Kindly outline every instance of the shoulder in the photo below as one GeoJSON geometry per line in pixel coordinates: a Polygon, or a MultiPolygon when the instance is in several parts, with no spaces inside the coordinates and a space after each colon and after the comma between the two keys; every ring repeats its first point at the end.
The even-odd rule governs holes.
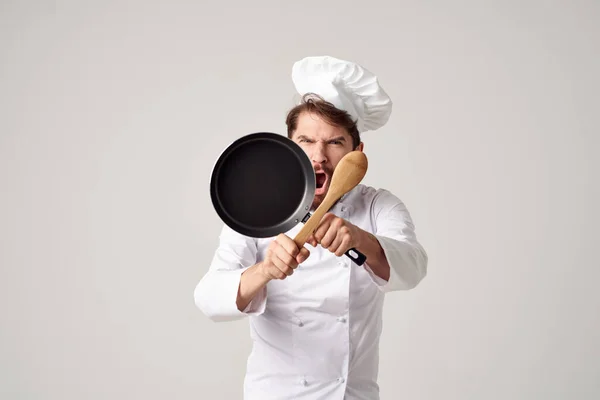
{"type": "Polygon", "coordinates": [[[358,204],[364,207],[372,208],[382,208],[393,207],[397,205],[404,205],[398,196],[397,196],[389,190],[384,188],[376,188],[363,184],[358,184],[349,194],[348,201],[354,204],[358,204]]]}
{"type": "Polygon", "coordinates": [[[376,229],[385,226],[402,226],[414,229],[414,225],[410,213],[405,204],[398,196],[388,189],[371,187],[367,185],[361,184],[355,188],[354,197],[354,207],[361,207],[360,211],[369,216],[376,229]]]}
{"type": "Polygon", "coordinates": [[[258,239],[251,237],[247,236],[239,233],[230,227],[226,224],[222,224],[220,234],[219,232],[219,237],[221,244],[251,244],[255,245],[258,239]]]}

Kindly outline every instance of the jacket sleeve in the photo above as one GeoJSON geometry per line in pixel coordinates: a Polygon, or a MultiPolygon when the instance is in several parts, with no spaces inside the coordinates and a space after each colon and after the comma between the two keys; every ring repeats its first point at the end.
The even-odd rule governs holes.
{"type": "Polygon", "coordinates": [[[380,188],[374,199],[371,210],[371,216],[375,229],[373,233],[379,242],[390,266],[390,279],[386,281],[375,275],[368,265],[368,260],[364,265],[375,284],[384,292],[412,289],[417,286],[427,273],[428,255],[417,239],[413,222],[409,212],[403,202],[389,191],[380,188]]]}
{"type": "Polygon", "coordinates": [[[215,252],[208,270],[196,286],[194,292],[194,300],[196,305],[207,317],[216,322],[238,320],[250,315],[258,315],[264,312],[266,304],[266,287],[260,291],[243,311],[238,310],[236,303],[241,274],[248,268],[257,263],[257,245],[255,239],[241,235],[224,225],[219,237],[219,244],[215,252]]]}

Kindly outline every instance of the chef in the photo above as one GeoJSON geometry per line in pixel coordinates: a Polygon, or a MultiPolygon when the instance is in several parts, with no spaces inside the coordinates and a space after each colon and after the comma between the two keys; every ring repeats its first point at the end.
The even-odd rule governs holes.
{"type": "MultiPolygon", "coordinates": [[[[416,235],[409,211],[400,199],[389,191],[360,184],[343,196],[325,216],[304,247],[298,248],[292,238],[301,230],[301,224],[275,238],[254,238],[241,235],[224,225],[220,234],[220,241],[208,270],[197,285],[194,294],[196,306],[213,321],[230,321],[248,317],[253,345],[247,363],[247,370],[244,382],[244,400],[379,399],[378,373],[380,336],[382,332],[382,311],[385,293],[415,288],[426,275],[428,258],[416,235]],[[343,254],[354,247],[368,258],[361,267],[343,254]]],[[[387,124],[393,103],[372,73],[358,64],[328,56],[303,58],[292,66],[292,79],[301,100],[287,115],[287,135],[307,153],[315,169],[317,188],[312,208],[316,209],[327,193],[335,167],[345,154],[354,150],[364,151],[361,134],[387,124]]]]}

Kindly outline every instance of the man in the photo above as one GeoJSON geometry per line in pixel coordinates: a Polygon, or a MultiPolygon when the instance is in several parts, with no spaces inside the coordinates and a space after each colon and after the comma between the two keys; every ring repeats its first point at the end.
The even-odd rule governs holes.
{"type": "MultiPolygon", "coordinates": [[[[405,205],[389,191],[360,184],[340,199],[323,219],[304,247],[298,248],[292,239],[301,228],[301,224],[286,233],[273,238],[259,239],[242,236],[224,225],[220,238],[220,243],[208,271],[195,288],[195,303],[213,321],[226,321],[249,317],[253,347],[248,361],[243,396],[246,400],[291,399],[379,399],[378,374],[378,348],[382,325],[382,309],[385,292],[413,289],[426,275],[428,257],[416,238],[413,223],[405,205]],[[368,258],[360,267],[343,254],[354,247],[368,258]]],[[[307,57],[293,66],[292,77],[302,100],[287,116],[288,137],[304,150],[312,162],[316,174],[317,188],[312,208],[316,209],[327,193],[333,172],[344,155],[351,151],[365,149],[359,134],[386,124],[391,111],[391,101],[372,74],[357,64],[331,57],[307,57]]]]}

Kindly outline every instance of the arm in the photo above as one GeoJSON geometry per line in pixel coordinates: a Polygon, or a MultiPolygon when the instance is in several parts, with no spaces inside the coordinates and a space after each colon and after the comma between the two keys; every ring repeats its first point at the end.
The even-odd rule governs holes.
{"type": "Polygon", "coordinates": [[[366,256],[367,260],[363,266],[369,274],[373,281],[382,291],[407,290],[415,287],[426,276],[428,258],[426,253],[416,238],[412,221],[408,211],[404,205],[396,196],[385,190],[379,190],[371,204],[370,217],[375,229],[373,233],[364,230],[332,213],[327,213],[323,218],[313,234],[309,237],[308,242],[315,246],[319,244],[340,257],[349,249],[354,247],[366,256]]]}
{"type": "Polygon", "coordinates": [[[292,274],[295,268],[310,255],[306,248],[299,249],[291,238],[285,235],[281,234],[271,242],[267,250],[264,260],[257,262],[257,247],[255,239],[243,236],[224,226],[220,238],[220,243],[207,273],[198,284],[194,292],[195,303],[200,310],[211,319],[215,321],[226,321],[239,319],[247,315],[261,315],[265,310],[267,298],[267,285],[270,280],[277,279],[284,279],[292,274]]]}
{"type": "Polygon", "coordinates": [[[374,199],[371,211],[371,216],[375,229],[374,233],[364,232],[363,237],[366,244],[360,244],[365,248],[360,250],[373,252],[374,256],[365,253],[367,260],[364,266],[380,289],[384,291],[407,290],[415,288],[426,275],[427,271],[428,257],[424,249],[417,239],[413,222],[409,212],[401,200],[388,191],[381,189],[374,199]],[[379,252],[371,249],[380,248],[379,252]]]}
{"type": "Polygon", "coordinates": [[[390,277],[390,266],[385,253],[377,237],[370,233],[359,228],[358,228],[357,250],[364,254],[368,261],[368,265],[372,273],[384,281],[389,281],[390,277]]]}
{"type": "Polygon", "coordinates": [[[270,280],[260,270],[262,264],[256,264],[241,273],[240,282],[237,295],[236,303],[238,310],[245,310],[256,296],[263,293],[267,284],[270,280]]]}
{"type": "Polygon", "coordinates": [[[257,247],[255,239],[240,235],[224,225],[219,238],[219,244],[208,270],[196,286],[194,292],[194,300],[196,305],[206,316],[215,321],[228,321],[240,319],[248,315],[258,315],[264,312],[266,304],[266,285],[248,285],[249,291],[244,284],[244,291],[241,287],[242,275],[246,275],[244,282],[248,276],[245,272],[255,270],[257,261],[257,247]],[[238,307],[238,297],[242,291],[242,298],[240,303],[244,303],[245,307],[238,307]]]}

